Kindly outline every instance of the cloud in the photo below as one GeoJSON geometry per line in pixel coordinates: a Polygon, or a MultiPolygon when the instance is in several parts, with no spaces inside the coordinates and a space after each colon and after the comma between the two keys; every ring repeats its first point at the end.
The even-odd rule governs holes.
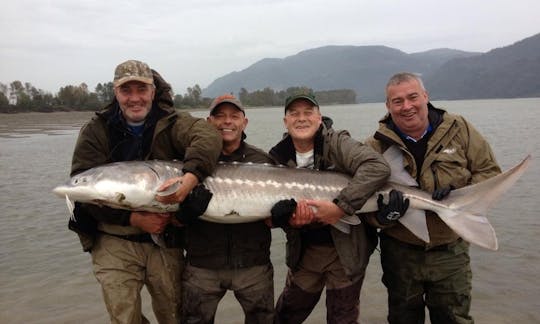
{"type": "Polygon", "coordinates": [[[125,1],[20,0],[4,3],[0,12],[0,28],[3,32],[0,41],[0,82],[7,83],[17,79],[54,93],[62,86],[85,82],[92,88],[99,82],[110,82],[115,65],[132,57],[145,61],[162,73],[179,93],[197,83],[203,87],[224,74],[244,69],[262,58],[291,56],[305,49],[328,45],[384,45],[408,52],[414,52],[443,47],[472,51],[487,51],[493,48],[507,45],[538,32],[537,14],[540,10],[540,3],[536,0],[521,1],[519,5],[509,6],[507,1],[495,0],[488,3],[457,0],[449,2],[431,1],[370,1],[348,0],[325,1],[291,0],[284,1],[252,0],[125,1]]]}

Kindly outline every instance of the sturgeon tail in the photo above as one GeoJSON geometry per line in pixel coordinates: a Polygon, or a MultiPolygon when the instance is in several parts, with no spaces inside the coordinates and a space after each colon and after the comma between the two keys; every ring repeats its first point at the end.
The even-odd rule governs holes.
{"type": "Polygon", "coordinates": [[[498,243],[494,230],[486,217],[488,209],[499,200],[502,195],[520,178],[529,166],[532,158],[529,154],[522,162],[508,170],[496,176],[476,184],[454,190],[450,194],[443,202],[448,207],[442,211],[438,212],[439,217],[453,230],[465,240],[490,250],[498,250],[498,243]]]}

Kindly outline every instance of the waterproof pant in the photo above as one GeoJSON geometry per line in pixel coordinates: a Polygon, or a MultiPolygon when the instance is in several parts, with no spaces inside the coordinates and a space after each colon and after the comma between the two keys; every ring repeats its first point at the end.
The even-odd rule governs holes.
{"type": "Polygon", "coordinates": [[[183,267],[183,256],[180,249],[174,248],[161,248],[152,243],[139,243],[104,234],[98,236],[91,252],[95,277],[101,285],[106,307],[110,316],[111,323],[136,324],[149,323],[142,313],[141,308],[141,289],[145,284],[152,298],[152,307],[159,324],[179,323],[181,301],[180,288],[181,271],[183,267]]]}
{"type": "Polygon", "coordinates": [[[303,323],[313,310],[320,298],[322,291],[326,285],[327,323],[336,324],[345,324],[358,323],[360,292],[363,280],[363,275],[357,282],[352,282],[345,273],[334,246],[319,246],[315,245],[307,247],[300,262],[299,267],[296,271],[289,270],[285,287],[277,302],[276,309],[276,323],[283,324],[290,324],[303,323]]]}
{"type": "Polygon", "coordinates": [[[195,267],[188,264],[182,276],[182,288],[183,302],[181,323],[190,323],[209,324],[214,322],[215,315],[219,302],[228,290],[232,290],[244,311],[246,324],[272,324],[274,315],[274,301],[273,268],[271,264],[235,269],[207,269],[195,267]]]}
{"type": "Polygon", "coordinates": [[[469,244],[460,239],[456,242],[426,250],[421,247],[412,246],[389,237],[381,235],[381,261],[383,272],[382,280],[388,291],[388,305],[389,309],[388,322],[392,324],[409,324],[424,323],[425,317],[425,307],[428,306],[430,319],[432,324],[449,323],[471,324],[473,320],[469,313],[471,302],[471,287],[472,274],[470,266],[469,249],[469,244]]]}

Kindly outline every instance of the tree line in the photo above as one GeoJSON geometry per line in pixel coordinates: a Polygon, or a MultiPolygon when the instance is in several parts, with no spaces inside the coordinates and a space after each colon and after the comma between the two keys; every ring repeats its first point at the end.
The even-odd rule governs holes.
{"type": "MultiPolygon", "coordinates": [[[[85,82],[78,85],[67,85],[60,88],[57,94],[52,94],[41,89],[38,89],[28,82],[14,81],[7,85],[0,82],[0,113],[35,112],[74,111],[95,111],[101,109],[114,99],[113,82],[99,83],[92,92],[85,82]]],[[[250,92],[244,88],[240,89],[238,95],[241,102],[247,107],[264,106],[282,106],[288,96],[299,93],[313,93],[321,105],[338,104],[351,104],[356,103],[356,93],[350,89],[345,89],[322,91],[315,91],[307,87],[293,87],[277,91],[268,87],[263,89],[250,92]]],[[[201,87],[197,84],[192,87],[188,87],[183,95],[179,94],[173,95],[175,108],[182,109],[205,108],[209,106],[213,98],[203,97],[201,87]]]]}

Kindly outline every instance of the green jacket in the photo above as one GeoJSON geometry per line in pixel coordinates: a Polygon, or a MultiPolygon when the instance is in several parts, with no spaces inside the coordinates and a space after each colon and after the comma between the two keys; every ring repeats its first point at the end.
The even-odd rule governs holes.
{"type": "MultiPolygon", "coordinates": [[[[142,145],[144,151],[136,159],[182,160],[184,164],[183,171],[195,174],[201,181],[214,171],[222,146],[222,141],[218,132],[203,119],[192,117],[189,113],[178,112],[173,108],[169,85],[154,70],[154,79],[156,86],[156,94],[151,113],[153,132],[143,136],[148,143],[142,145]]],[[[100,111],[87,123],[82,127],[74,151],[71,172],[72,176],[88,169],[107,163],[121,161],[121,157],[116,157],[112,147],[117,147],[112,138],[123,136],[128,136],[124,140],[130,139],[129,134],[123,133],[121,123],[118,122],[119,108],[115,99],[113,102],[100,111]]],[[[99,208],[91,204],[83,213],[97,220],[97,228],[106,232],[114,234],[139,234],[143,231],[129,225],[129,212],[110,208],[99,208]]],[[[73,228],[70,222],[70,228],[78,232],[81,237],[83,248],[86,252],[91,248],[93,241],[92,235],[73,228]]],[[[122,139],[115,140],[121,143],[122,139]]]]}
{"type": "MultiPolygon", "coordinates": [[[[353,178],[348,186],[342,190],[334,202],[348,214],[352,215],[359,210],[371,195],[379,188],[386,183],[390,173],[390,169],[383,157],[368,146],[351,138],[347,131],[335,131],[322,124],[315,138],[314,156],[316,170],[330,170],[349,174],[353,178]]],[[[350,234],[346,234],[336,229],[332,226],[327,226],[341,262],[347,275],[354,281],[363,275],[371,254],[376,246],[376,238],[373,232],[368,230],[363,224],[352,226],[350,234]]],[[[306,241],[301,238],[312,229],[307,228],[297,229],[287,227],[285,231],[287,236],[287,245],[286,262],[291,269],[295,270],[299,264],[306,241]]],[[[287,135],[283,140],[270,150],[270,154],[281,164],[296,167],[295,150],[291,138],[287,135]]]]}
{"type": "MultiPolygon", "coordinates": [[[[271,236],[270,229],[264,221],[236,224],[222,224],[199,220],[185,227],[186,235],[186,259],[188,263],[196,267],[210,269],[233,269],[251,267],[270,263],[270,254],[271,236]]],[[[242,141],[240,148],[228,156],[222,155],[219,161],[234,162],[273,163],[272,159],[263,151],[242,141]]]]}
{"type": "MultiPolygon", "coordinates": [[[[372,138],[368,139],[366,143],[382,153],[392,145],[397,145],[404,154],[404,168],[417,180],[420,188],[428,192],[432,192],[436,189],[451,186],[458,188],[477,183],[494,176],[501,172],[489,144],[475,128],[461,116],[448,113],[444,110],[436,108],[429,104],[430,120],[434,119],[438,120],[432,134],[428,141],[423,165],[419,171],[412,154],[408,150],[401,138],[392,128],[391,116],[387,115],[379,123],[379,128],[372,138]]],[[[431,242],[427,245],[415,236],[400,223],[382,230],[385,234],[407,243],[429,247],[453,242],[459,237],[434,213],[426,211],[426,220],[431,242]]],[[[366,218],[370,223],[377,225],[372,214],[366,218]]]]}

